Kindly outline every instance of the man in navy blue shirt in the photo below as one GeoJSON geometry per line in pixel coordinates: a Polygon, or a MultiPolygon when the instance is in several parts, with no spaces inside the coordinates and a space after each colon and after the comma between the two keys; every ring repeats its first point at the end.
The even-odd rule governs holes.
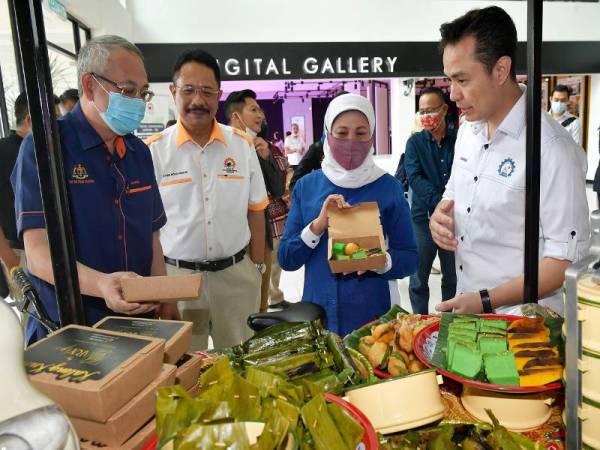
{"type": "Polygon", "coordinates": [[[428,314],[429,291],[428,280],[436,253],[440,260],[442,275],[442,300],[454,298],[456,289],[456,278],[454,254],[438,247],[432,239],[429,227],[429,219],[441,199],[451,173],[456,137],[456,131],[448,127],[445,120],[448,109],[444,93],[438,88],[430,87],[423,90],[419,99],[419,117],[423,130],[411,136],[407,142],[405,153],[405,168],[412,196],[411,214],[419,255],[419,270],[409,278],[409,295],[414,313],[428,314]]]}
{"type": "MultiPolygon", "coordinates": [[[[176,305],[141,304],[124,302],[119,279],[135,276],[165,275],[166,271],[158,231],[167,221],[155,178],[151,155],[146,145],[131,133],[139,124],[144,115],[145,105],[152,97],[141,53],[133,44],[117,36],[101,36],[88,41],[79,53],[78,74],[81,99],[74,109],[58,121],[65,178],[67,184],[79,279],[86,322],[89,326],[108,315],[121,314],[150,317],[158,313],[162,318],[179,318],[176,305]]],[[[31,133],[23,141],[12,177],[18,233],[23,238],[30,277],[52,319],[58,321],[57,305],[33,142],[31,133]]],[[[27,330],[27,342],[32,343],[45,335],[45,330],[30,318],[27,330]]]]}

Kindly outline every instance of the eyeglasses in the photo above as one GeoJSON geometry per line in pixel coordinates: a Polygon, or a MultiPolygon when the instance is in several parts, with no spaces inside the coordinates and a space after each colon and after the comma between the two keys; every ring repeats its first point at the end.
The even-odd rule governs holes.
{"type": "Polygon", "coordinates": [[[419,115],[424,115],[434,113],[439,110],[445,105],[443,104],[437,107],[421,110],[418,111],[419,115]]]}
{"type": "Polygon", "coordinates": [[[202,96],[208,99],[212,99],[219,96],[221,94],[221,90],[212,88],[205,86],[185,85],[179,86],[175,84],[175,86],[180,92],[182,96],[186,97],[190,97],[194,96],[198,93],[202,96]]]}
{"type": "Polygon", "coordinates": [[[138,98],[142,99],[145,103],[149,103],[155,95],[154,92],[146,88],[142,89],[137,89],[136,87],[129,85],[122,85],[111,80],[99,74],[92,72],[92,76],[96,78],[106,82],[114,86],[119,90],[121,95],[132,98],[138,98]]]}

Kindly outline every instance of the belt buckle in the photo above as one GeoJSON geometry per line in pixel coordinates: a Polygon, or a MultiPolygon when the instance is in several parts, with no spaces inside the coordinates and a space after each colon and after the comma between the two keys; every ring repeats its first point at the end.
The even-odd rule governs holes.
{"type": "Polygon", "coordinates": [[[206,267],[211,267],[210,261],[204,260],[199,262],[198,262],[196,267],[198,271],[206,271],[206,267]],[[204,269],[203,267],[204,265],[204,269]]]}

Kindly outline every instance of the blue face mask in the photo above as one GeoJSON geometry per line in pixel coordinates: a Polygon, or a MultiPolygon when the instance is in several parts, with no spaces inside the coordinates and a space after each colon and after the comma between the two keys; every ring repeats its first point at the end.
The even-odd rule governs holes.
{"type": "Polygon", "coordinates": [[[555,101],[551,101],[551,108],[553,113],[558,114],[563,114],[567,109],[567,104],[562,102],[555,101]]]}
{"type": "Polygon", "coordinates": [[[115,92],[109,92],[96,80],[101,87],[109,94],[109,100],[107,110],[102,112],[93,104],[108,127],[115,133],[122,136],[130,133],[139,128],[140,124],[143,119],[145,114],[146,105],[143,99],[127,97],[115,92]]]}

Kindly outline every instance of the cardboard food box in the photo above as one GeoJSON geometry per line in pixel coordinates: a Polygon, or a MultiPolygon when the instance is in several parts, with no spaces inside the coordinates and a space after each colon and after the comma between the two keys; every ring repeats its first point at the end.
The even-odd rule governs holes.
{"type": "Polygon", "coordinates": [[[341,209],[334,206],[328,208],[328,260],[331,272],[336,273],[364,270],[380,269],[386,266],[386,248],[380,218],[380,212],[376,202],[364,202],[347,209],[341,209]],[[382,253],[362,259],[333,260],[333,247],[334,243],[354,243],[363,248],[369,249],[380,248],[382,253]]]}
{"type": "Polygon", "coordinates": [[[156,423],[154,418],[153,418],[122,445],[118,446],[109,446],[101,442],[89,440],[81,438],[80,441],[80,446],[81,450],[141,450],[156,432],[156,423]]]}
{"type": "Polygon", "coordinates": [[[189,349],[192,332],[192,322],[138,318],[109,316],[96,323],[94,327],[100,329],[151,337],[160,338],[165,340],[165,353],[164,362],[170,364],[176,364],[179,360],[189,349]]]}
{"type": "Polygon", "coordinates": [[[189,300],[196,299],[200,296],[201,278],[201,273],[192,273],[192,274],[173,276],[162,276],[140,277],[124,278],[120,280],[123,294],[124,300],[130,302],[174,302],[180,300],[189,300]]]}
{"type": "Polygon", "coordinates": [[[201,356],[193,354],[184,354],[181,359],[181,364],[178,363],[176,374],[176,384],[180,384],[184,389],[189,390],[199,381],[199,375],[202,367],[203,359],[201,356]]]}
{"type": "Polygon", "coordinates": [[[31,382],[36,388],[60,405],[69,416],[83,418],[102,422],[108,419],[158,376],[162,366],[164,350],[164,340],[107,331],[76,325],[70,325],[61,329],[27,348],[24,353],[25,367],[31,382]]]}
{"type": "Polygon", "coordinates": [[[174,384],[176,367],[174,365],[164,364],[159,376],[154,380],[128,403],[120,409],[104,423],[78,418],[71,418],[72,423],[79,437],[111,446],[119,446],[130,438],[155,414],[156,396],[156,389],[160,387],[174,384]]]}

